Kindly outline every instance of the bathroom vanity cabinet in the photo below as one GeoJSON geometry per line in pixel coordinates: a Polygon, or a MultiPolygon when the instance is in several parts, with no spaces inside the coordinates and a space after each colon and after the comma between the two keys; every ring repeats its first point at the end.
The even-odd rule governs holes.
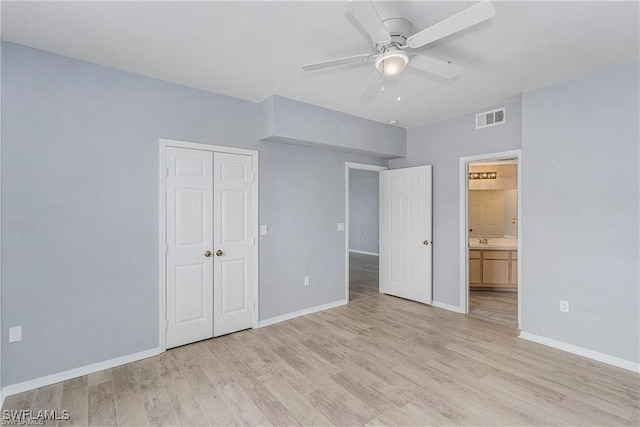
{"type": "Polygon", "coordinates": [[[517,250],[485,250],[471,249],[469,252],[469,279],[471,289],[482,290],[517,290],[517,250]]]}

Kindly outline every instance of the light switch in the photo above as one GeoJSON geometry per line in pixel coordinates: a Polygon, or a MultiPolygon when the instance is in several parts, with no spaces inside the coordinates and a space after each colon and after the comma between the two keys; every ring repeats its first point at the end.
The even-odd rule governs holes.
{"type": "Polygon", "coordinates": [[[340,231],[345,231],[345,224],[343,223],[338,223],[337,226],[337,230],[340,231]]]}
{"type": "Polygon", "coordinates": [[[15,327],[9,328],[9,343],[18,342],[22,340],[22,330],[21,326],[19,326],[15,327]]]}
{"type": "Polygon", "coordinates": [[[260,235],[262,236],[266,236],[268,233],[268,226],[266,225],[261,225],[260,228],[260,235]]]}

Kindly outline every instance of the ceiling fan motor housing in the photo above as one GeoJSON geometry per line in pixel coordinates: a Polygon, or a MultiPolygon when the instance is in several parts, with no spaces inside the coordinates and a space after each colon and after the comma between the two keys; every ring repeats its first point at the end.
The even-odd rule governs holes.
{"type": "Polygon", "coordinates": [[[374,48],[379,52],[384,52],[391,46],[401,47],[405,45],[407,38],[411,35],[412,25],[408,20],[400,18],[391,18],[382,22],[391,36],[391,42],[374,43],[374,48]]]}

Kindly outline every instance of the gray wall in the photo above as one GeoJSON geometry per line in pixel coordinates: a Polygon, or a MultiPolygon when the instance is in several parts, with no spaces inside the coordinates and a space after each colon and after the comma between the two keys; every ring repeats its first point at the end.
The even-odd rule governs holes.
{"type": "Polygon", "coordinates": [[[257,148],[257,104],[215,95],[129,74],[4,42],[2,68],[3,145],[2,150],[2,252],[3,320],[2,341],[7,342],[7,327],[23,325],[23,342],[3,346],[3,383],[10,384],[157,347],[158,343],[158,176],[159,138],[163,137],[251,148],[257,148]]]}
{"type": "Polygon", "coordinates": [[[615,356],[630,361],[639,362],[640,337],[639,252],[639,106],[639,66],[635,63],[531,92],[523,95],[522,188],[522,329],[527,332],[615,356]],[[559,313],[559,299],[569,300],[570,313],[559,313]]]}
{"type": "Polygon", "coordinates": [[[349,248],[353,250],[361,251],[378,254],[379,250],[378,240],[379,234],[379,195],[378,191],[379,187],[379,172],[354,169],[350,169],[349,176],[349,248]]]}
{"type": "MultiPolygon", "coordinates": [[[[506,106],[506,123],[502,125],[476,130],[474,113],[414,128],[408,130],[407,159],[391,159],[389,163],[391,169],[429,164],[433,166],[433,300],[455,306],[459,305],[460,294],[459,217],[459,161],[460,157],[518,149],[521,145],[521,103],[517,101],[496,106],[494,108],[506,106]]],[[[493,109],[494,107],[488,107],[482,111],[493,109]]]]}
{"type": "Polygon", "coordinates": [[[2,347],[2,382],[7,385],[154,348],[158,346],[158,175],[159,137],[260,150],[261,223],[270,225],[270,234],[261,243],[261,320],[344,298],[344,233],[335,232],[337,222],[344,222],[344,161],[375,163],[387,161],[365,156],[271,143],[258,143],[264,124],[264,106],[134,75],[5,42],[2,51],[2,338],[6,343],[8,327],[23,325],[23,341],[2,347]],[[301,272],[289,266],[304,266],[312,285],[303,289],[301,272]]]}
{"type": "Polygon", "coordinates": [[[337,223],[345,223],[345,161],[385,165],[386,161],[367,156],[268,142],[260,142],[261,171],[260,178],[261,188],[270,189],[268,196],[261,192],[260,203],[260,222],[268,226],[268,236],[261,236],[260,247],[260,276],[261,284],[260,307],[260,319],[265,319],[335,301],[345,298],[345,231],[337,231],[337,223]],[[305,275],[310,276],[310,286],[304,286],[305,275]]]}

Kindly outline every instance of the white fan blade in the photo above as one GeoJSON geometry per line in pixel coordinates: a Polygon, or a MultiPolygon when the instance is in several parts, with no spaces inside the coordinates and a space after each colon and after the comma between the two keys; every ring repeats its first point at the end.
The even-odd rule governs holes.
{"type": "Polygon", "coordinates": [[[383,86],[382,83],[383,83],[382,76],[376,69],[371,74],[366,84],[361,96],[360,103],[366,103],[371,102],[375,97],[381,90],[383,86]]]}
{"type": "Polygon", "coordinates": [[[417,48],[433,42],[492,18],[495,14],[495,9],[492,3],[487,1],[483,1],[446,19],[427,28],[409,37],[406,42],[407,47],[413,48],[417,48]]]}
{"type": "Polygon", "coordinates": [[[452,64],[429,57],[421,55],[415,55],[410,58],[408,65],[412,67],[438,76],[449,79],[455,78],[457,76],[462,72],[461,68],[452,64]]]}
{"type": "Polygon", "coordinates": [[[305,71],[312,71],[332,67],[352,63],[369,61],[374,56],[371,54],[362,54],[353,56],[336,59],[312,64],[305,65],[301,68],[305,71]]]}
{"type": "Polygon", "coordinates": [[[347,3],[347,7],[352,14],[371,37],[372,41],[375,43],[392,41],[389,33],[372,4],[368,1],[358,0],[351,0],[347,3]]]}

